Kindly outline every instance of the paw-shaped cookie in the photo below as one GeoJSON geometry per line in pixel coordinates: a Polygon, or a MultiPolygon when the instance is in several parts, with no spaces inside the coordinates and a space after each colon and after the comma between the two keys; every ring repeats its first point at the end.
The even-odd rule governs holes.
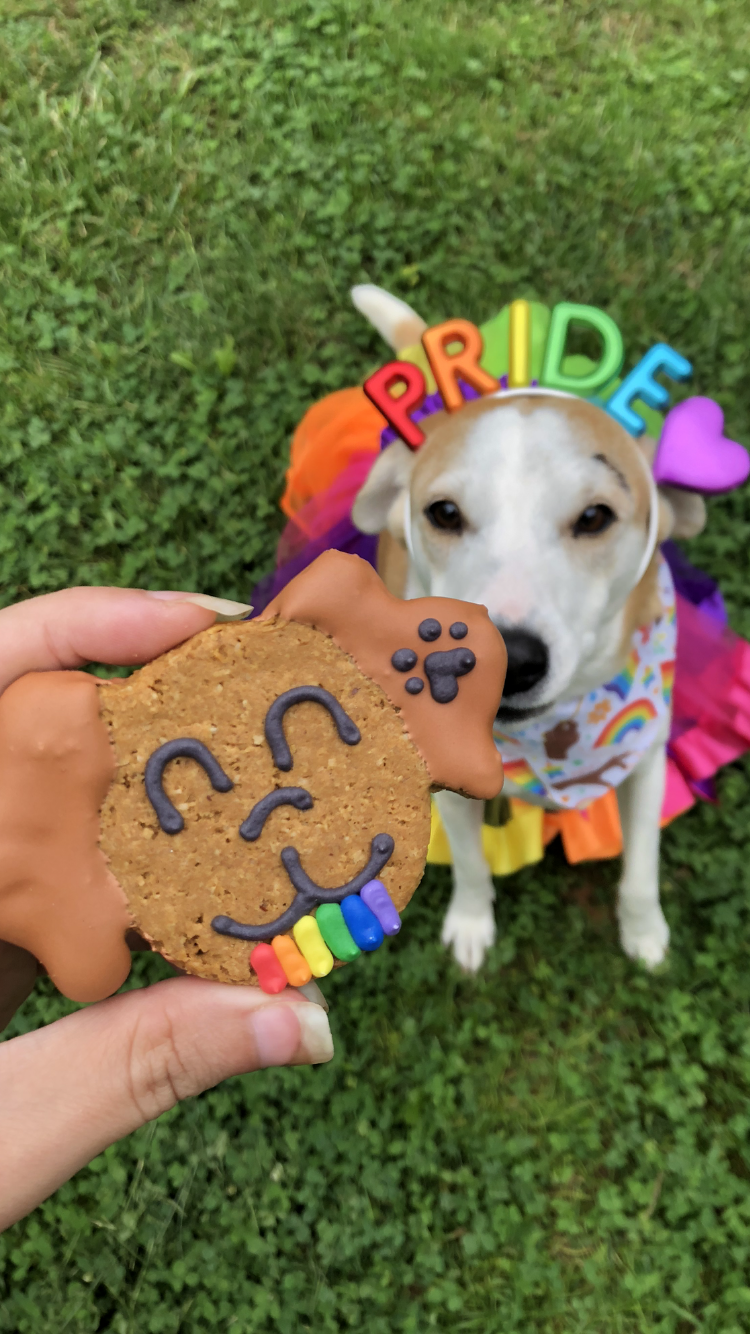
{"type": "Polygon", "coordinates": [[[506,653],[485,609],[437,598],[404,603],[390,596],[371,567],[356,558],[328,552],[289,585],[259,621],[215,626],[122,681],[103,682],[78,672],[41,673],[20,679],[0,699],[0,839],[8,852],[0,866],[0,937],[33,952],[63,992],[74,1000],[98,1000],[120,987],[130,968],[125,935],[133,926],[164,955],[189,973],[236,984],[259,980],[269,991],[304,981],[375,947],[398,929],[400,913],[421,879],[430,833],[430,790],[438,785],[489,798],[501,787],[502,770],[491,726],[502,694],[506,653]],[[399,649],[427,646],[422,668],[431,688],[410,696],[393,661],[399,649]],[[454,665],[450,654],[470,647],[472,660],[454,665]],[[449,649],[450,636],[460,624],[466,644],[449,649]],[[431,667],[430,658],[450,663],[450,671],[431,667]]]}

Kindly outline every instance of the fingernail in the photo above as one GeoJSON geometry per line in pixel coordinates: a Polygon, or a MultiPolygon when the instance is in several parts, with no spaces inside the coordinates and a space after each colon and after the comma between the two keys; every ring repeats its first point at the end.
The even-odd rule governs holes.
{"type": "Polygon", "coordinates": [[[329,1061],[333,1055],[333,1044],[326,1013],[317,1005],[280,1003],[263,1005],[254,1010],[249,1016],[259,1068],[264,1068],[295,1063],[317,1064],[329,1061]]]}
{"type": "Polygon", "coordinates": [[[330,1061],[334,1054],[333,1042],[328,1019],[326,1012],[316,1004],[297,1008],[297,1015],[300,1026],[303,1046],[311,1064],[317,1064],[330,1061]]]}
{"type": "Polygon", "coordinates": [[[315,981],[311,981],[303,985],[297,987],[296,990],[304,996],[309,1001],[315,1005],[322,1007],[325,1012],[329,1013],[329,1005],[322,991],[315,981]]]}
{"type": "Polygon", "coordinates": [[[166,590],[146,590],[149,596],[158,600],[189,603],[214,612],[218,623],[237,621],[245,619],[253,609],[251,605],[203,594],[166,590]]]}

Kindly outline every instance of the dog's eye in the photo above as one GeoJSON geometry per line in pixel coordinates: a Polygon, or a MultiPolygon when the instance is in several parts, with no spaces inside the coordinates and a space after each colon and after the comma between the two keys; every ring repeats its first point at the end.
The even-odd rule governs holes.
{"type": "Polygon", "coordinates": [[[597,535],[605,531],[615,521],[616,516],[608,505],[601,503],[589,506],[584,510],[573,525],[573,535],[577,537],[583,535],[597,535]]]}
{"type": "Polygon", "coordinates": [[[447,500],[438,500],[426,508],[425,513],[431,524],[437,529],[456,533],[460,533],[463,529],[463,517],[459,508],[454,502],[447,500]]]}

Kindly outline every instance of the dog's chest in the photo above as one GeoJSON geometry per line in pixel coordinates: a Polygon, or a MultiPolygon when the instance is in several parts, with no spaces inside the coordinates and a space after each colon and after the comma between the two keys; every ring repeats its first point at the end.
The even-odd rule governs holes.
{"type": "Polygon", "coordinates": [[[659,590],[665,612],[658,620],[634,634],[626,664],[616,677],[577,700],[552,705],[542,716],[519,725],[495,724],[495,739],[502,756],[509,793],[558,810],[583,808],[624,780],[667,727],[670,713],[676,650],[675,590],[665,561],[660,562],[659,590]]]}

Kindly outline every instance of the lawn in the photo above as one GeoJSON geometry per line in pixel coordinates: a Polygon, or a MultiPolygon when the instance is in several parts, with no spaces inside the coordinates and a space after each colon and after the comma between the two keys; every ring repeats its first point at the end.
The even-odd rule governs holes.
{"type": "MultiPolygon", "coordinates": [[[[190,588],[241,599],[272,564],[288,436],[307,405],[329,391],[361,380],[386,351],[347,300],[353,282],[374,280],[410,300],[429,321],[459,314],[481,323],[512,296],[597,303],[618,319],[631,366],[654,340],[669,341],[695,364],[695,388],[722,401],[730,434],[750,442],[750,50],[745,0],[508,0],[183,0],[2,0],[0,58],[0,585],[6,602],[78,582],[190,588]]],[[[483,1334],[739,1334],[750,1329],[750,867],[747,846],[748,765],[724,773],[720,805],[688,813],[663,838],[663,894],[673,942],[667,965],[652,977],[621,956],[612,919],[615,866],[567,868],[556,857],[501,884],[498,912],[503,937],[478,978],[462,976],[436,941],[450,882],[444,870],[427,873],[398,940],[326,981],[337,1053],[331,1066],[236,1078],[106,1152],[46,1204],[0,1238],[1,1334],[204,1334],[467,1331],[483,1334]]],[[[709,503],[709,529],[687,552],[722,581],[735,627],[750,635],[750,503],[743,493],[709,503]]],[[[11,1035],[55,1018],[71,1007],[42,984],[15,1021],[11,1035]]],[[[139,959],[132,986],[167,972],[159,959],[139,959]]]]}

